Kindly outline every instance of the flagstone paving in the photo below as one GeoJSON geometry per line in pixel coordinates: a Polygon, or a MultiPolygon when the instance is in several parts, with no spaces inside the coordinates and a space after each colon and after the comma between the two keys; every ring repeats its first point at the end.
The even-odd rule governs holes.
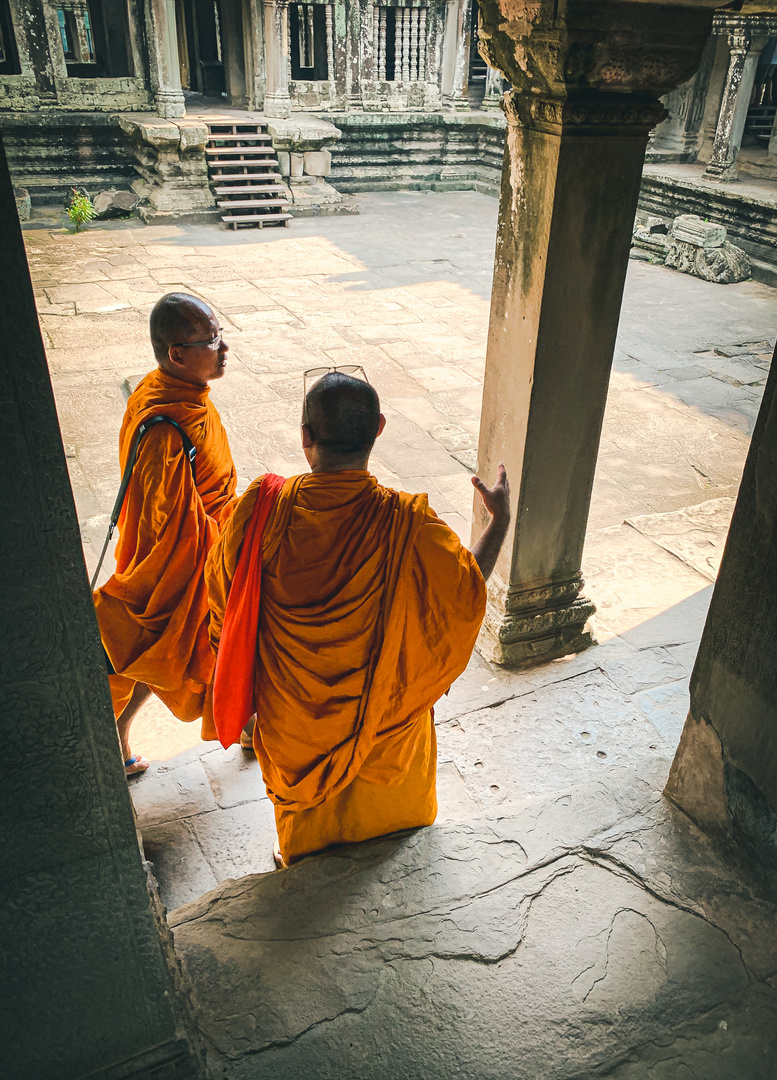
{"type": "MultiPolygon", "coordinates": [[[[280,874],[243,878],[272,871],[273,814],[252,756],[199,741],[198,725],[178,724],[156,700],[144,707],[133,729],[133,745],[154,760],[148,773],[130,784],[146,851],[170,909],[179,947],[200,991],[202,1031],[217,1067],[233,1077],[561,1077],[674,1078],[772,1079],[777,1073],[775,975],[765,902],[726,852],[714,850],[660,795],[688,707],[688,681],[777,331],[775,292],[754,282],[721,287],[636,261],[630,264],[583,562],[587,593],[598,604],[596,649],[522,674],[498,669],[477,656],[437,708],[440,812],[437,826],[412,836],[313,859],[280,874]],[[724,902],[714,898],[727,874],[741,881],[724,902]],[[762,943],[761,958],[746,954],[751,939],[762,943]]],[[[152,363],[146,328],[150,307],[165,290],[189,290],[214,305],[231,350],[227,374],[212,390],[230,437],[241,489],[266,469],[289,475],[306,468],[298,443],[303,369],[319,365],[361,363],[378,389],[388,423],[372,458],[378,479],[405,490],[427,491],[432,505],[468,543],[497,207],[490,197],[463,193],[362,195],[359,217],[296,220],[283,232],[227,232],[216,227],[111,225],[70,232],[29,231],[26,239],[88,566],[94,566],[118,483],[117,436],[127,394],[152,363]]]]}

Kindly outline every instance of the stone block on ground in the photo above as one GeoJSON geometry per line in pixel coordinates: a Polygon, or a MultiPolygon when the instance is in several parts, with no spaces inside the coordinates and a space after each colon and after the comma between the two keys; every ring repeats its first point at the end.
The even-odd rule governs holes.
{"type": "Polygon", "coordinates": [[[672,238],[676,241],[708,249],[721,247],[726,239],[726,230],[724,226],[711,222],[706,221],[696,215],[680,215],[673,220],[671,231],[672,238]]]}
{"type": "Polygon", "coordinates": [[[331,164],[332,156],[330,151],[326,150],[318,150],[316,151],[307,151],[304,155],[304,170],[305,174],[316,177],[323,177],[328,176],[331,170],[331,164]]]}
{"type": "Polygon", "coordinates": [[[20,221],[28,221],[31,216],[31,200],[29,190],[26,188],[14,187],[14,195],[18,214],[20,221]]]}
{"type": "Polygon", "coordinates": [[[99,192],[94,198],[93,205],[97,219],[108,219],[126,216],[132,214],[139,202],[139,198],[133,191],[121,191],[112,190],[99,192]]]}

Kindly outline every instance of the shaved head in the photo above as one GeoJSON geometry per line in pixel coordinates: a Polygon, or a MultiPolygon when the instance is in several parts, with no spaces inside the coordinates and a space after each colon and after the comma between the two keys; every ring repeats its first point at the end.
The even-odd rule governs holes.
{"type": "MultiPolygon", "coordinates": [[[[170,293],[165,295],[155,304],[150,316],[150,336],[156,360],[163,366],[167,364],[169,347],[173,344],[192,339],[192,331],[200,332],[204,327],[207,332],[209,321],[214,317],[211,308],[203,301],[191,295],[183,293],[170,293]]],[[[200,337],[207,337],[209,333],[204,333],[200,337]]]]}
{"type": "Polygon", "coordinates": [[[307,393],[304,423],[314,444],[330,459],[338,460],[369,454],[380,430],[381,420],[379,397],[373,387],[362,380],[339,372],[332,372],[321,378],[307,393]]]}

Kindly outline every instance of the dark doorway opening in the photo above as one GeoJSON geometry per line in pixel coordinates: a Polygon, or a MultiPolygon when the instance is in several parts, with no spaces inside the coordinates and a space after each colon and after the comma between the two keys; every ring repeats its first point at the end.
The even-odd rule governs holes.
{"type": "Polygon", "coordinates": [[[55,10],[68,76],[79,78],[99,78],[132,76],[135,71],[130,46],[127,4],[121,0],[89,0],[87,4],[59,3],[55,10]]]}
{"type": "Polygon", "coordinates": [[[20,74],[21,72],[16,44],[15,33],[10,13],[9,0],[0,0],[0,74],[20,74]]]}
{"type": "Polygon", "coordinates": [[[181,83],[183,89],[195,91],[206,96],[224,96],[226,92],[221,5],[219,0],[179,0],[176,5],[181,83]]]}

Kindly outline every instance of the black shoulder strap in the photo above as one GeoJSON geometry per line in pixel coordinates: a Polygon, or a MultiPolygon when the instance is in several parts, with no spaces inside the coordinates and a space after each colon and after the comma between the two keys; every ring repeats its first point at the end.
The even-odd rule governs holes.
{"type": "Polygon", "coordinates": [[[184,452],[189,461],[193,480],[196,485],[196,448],[178,422],[163,414],[158,414],[141,423],[138,427],[132,442],[117,496],[110,518],[108,531],[97,567],[93,576],[91,587],[93,591],[102,565],[107,548],[117,524],[137,457],[141,441],[150,428],[154,425],[161,422],[168,423],[178,431],[183,445],[184,452]]]}

